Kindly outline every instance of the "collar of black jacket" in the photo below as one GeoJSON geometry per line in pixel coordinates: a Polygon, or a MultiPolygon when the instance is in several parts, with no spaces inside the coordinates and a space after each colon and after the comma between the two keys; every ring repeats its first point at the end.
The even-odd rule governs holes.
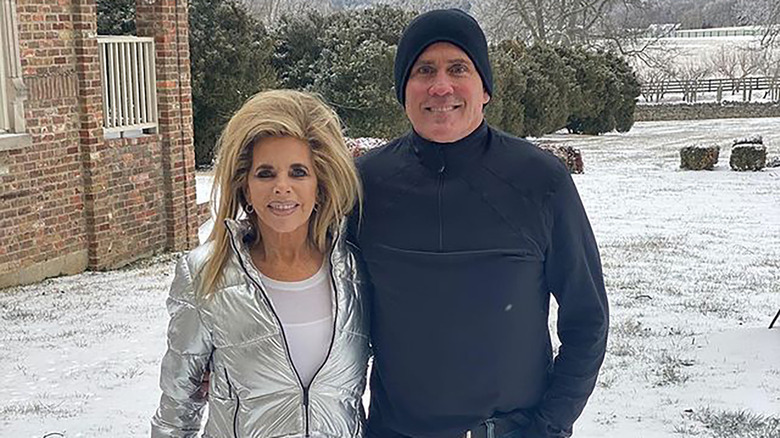
{"type": "Polygon", "coordinates": [[[410,142],[414,152],[423,166],[435,173],[457,174],[467,167],[474,164],[486,150],[489,143],[490,131],[487,124],[484,120],[481,125],[469,135],[453,143],[439,143],[430,141],[422,137],[414,131],[410,134],[410,142]]]}

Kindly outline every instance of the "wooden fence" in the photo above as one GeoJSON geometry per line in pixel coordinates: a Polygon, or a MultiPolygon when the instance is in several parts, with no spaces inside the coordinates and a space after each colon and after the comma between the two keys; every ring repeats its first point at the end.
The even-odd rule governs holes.
{"type": "Polygon", "coordinates": [[[780,101],[780,78],[774,77],[747,77],[749,78],[735,79],[724,78],[714,79],[679,80],[667,80],[651,82],[642,84],[641,93],[647,101],[658,101],[668,94],[683,94],[684,101],[693,102],[697,101],[698,95],[702,93],[717,93],[716,100],[721,101],[725,92],[733,94],[742,93],[742,101],[751,101],[754,92],[764,91],[762,98],[767,98],[773,101],[780,101]]]}

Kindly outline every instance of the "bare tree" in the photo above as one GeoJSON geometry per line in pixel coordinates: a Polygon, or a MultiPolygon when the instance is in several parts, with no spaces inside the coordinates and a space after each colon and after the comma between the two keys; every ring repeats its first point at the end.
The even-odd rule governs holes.
{"type": "Polygon", "coordinates": [[[491,39],[520,38],[528,41],[558,44],[586,44],[603,37],[606,31],[618,28],[622,31],[631,30],[645,31],[645,29],[626,29],[620,26],[620,21],[624,21],[632,11],[643,6],[646,2],[639,0],[483,0],[474,3],[473,12],[480,20],[491,39]]]}
{"type": "Polygon", "coordinates": [[[735,6],[740,22],[744,25],[753,25],[762,27],[761,44],[764,47],[770,47],[780,40],[780,1],[776,0],[739,0],[735,6]]]}
{"type": "Polygon", "coordinates": [[[404,9],[408,11],[425,12],[435,9],[457,8],[471,13],[471,2],[468,0],[382,0],[378,3],[386,4],[404,9]]]}
{"type": "Polygon", "coordinates": [[[679,66],[676,76],[681,82],[684,95],[684,100],[690,102],[695,102],[697,99],[697,92],[700,81],[706,78],[710,73],[710,67],[701,63],[689,61],[679,66]]]}
{"type": "Polygon", "coordinates": [[[764,55],[763,61],[759,69],[759,73],[764,76],[770,78],[770,85],[769,90],[765,93],[764,98],[768,97],[775,102],[780,101],[780,50],[767,50],[764,55]]]}
{"type": "Polygon", "coordinates": [[[330,1],[288,0],[243,0],[247,5],[250,11],[254,16],[262,21],[265,26],[271,27],[277,23],[283,14],[294,15],[299,15],[311,10],[325,13],[330,11],[330,1]]]}
{"type": "Polygon", "coordinates": [[[739,76],[739,62],[737,53],[738,49],[731,45],[721,45],[716,52],[712,53],[709,57],[708,62],[713,72],[729,79],[734,80],[739,76]]]}

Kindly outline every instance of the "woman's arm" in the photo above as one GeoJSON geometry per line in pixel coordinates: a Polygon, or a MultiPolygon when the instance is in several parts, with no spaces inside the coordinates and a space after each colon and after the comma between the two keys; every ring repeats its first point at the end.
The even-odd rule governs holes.
{"type": "Polygon", "coordinates": [[[160,383],[162,394],[158,409],[152,420],[152,438],[173,437],[196,437],[200,429],[202,412],[205,405],[207,396],[200,388],[207,370],[213,346],[210,334],[204,325],[199,311],[194,304],[195,299],[192,276],[185,256],[177,263],[175,275],[167,302],[167,308],[171,318],[168,329],[168,349],[162,361],[160,383]]]}

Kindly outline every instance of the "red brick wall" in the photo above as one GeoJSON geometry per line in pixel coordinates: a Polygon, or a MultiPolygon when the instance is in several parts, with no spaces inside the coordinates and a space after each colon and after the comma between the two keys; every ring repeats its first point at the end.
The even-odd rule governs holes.
{"type": "Polygon", "coordinates": [[[101,156],[102,175],[108,183],[96,202],[106,213],[108,217],[96,231],[97,245],[100,249],[95,265],[102,267],[117,266],[166,248],[163,182],[162,178],[160,140],[156,134],[137,138],[122,138],[107,140],[101,156]]]}
{"type": "MultiPolygon", "coordinates": [[[[69,5],[49,0],[19,0],[17,5],[21,60],[25,84],[28,90],[28,97],[25,103],[25,116],[32,145],[24,148],[0,152],[0,162],[7,169],[0,179],[0,274],[17,273],[36,264],[70,255],[75,255],[71,263],[84,268],[87,240],[85,225],[78,129],[78,105],[76,84],[74,34],[69,5]]],[[[8,282],[0,278],[0,286],[8,282]]]]}
{"type": "Polygon", "coordinates": [[[159,133],[132,139],[104,139],[102,126],[103,118],[100,72],[96,34],[96,0],[18,0],[17,11],[24,83],[28,91],[25,116],[32,146],[0,151],[0,287],[39,280],[53,275],[116,267],[154,252],[189,249],[197,244],[197,210],[195,196],[194,154],[192,146],[192,114],[190,94],[186,1],[158,0],[153,14],[144,14],[140,5],[139,29],[156,29],[159,124],[159,133]]]}
{"type": "Polygon", "coordinates": [[[162,155],[167,225],[166,234],[169,248],[181,250],[195,246],[198,240],[198,215],[196,203],[195,163],[193,142],[188,27],[187,3],[180,0],[157,0],[152,4],[143,0],[136,0],[136,23],[138,36],[150,36],[155,38],[159,124],[159,132],[162,138],[162,155]]]}

